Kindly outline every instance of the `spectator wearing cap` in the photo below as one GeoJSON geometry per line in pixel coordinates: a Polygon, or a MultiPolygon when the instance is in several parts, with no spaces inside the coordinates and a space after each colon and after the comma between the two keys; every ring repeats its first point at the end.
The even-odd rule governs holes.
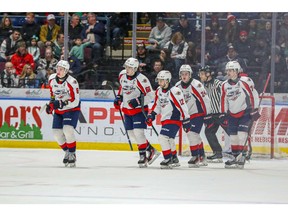
{"type": "Polygon", "coordinates": [[[53,41],[57,38],[58,32],[59,34],[61,30],[60,26],[55,23],[55,18],[54,14],[49,14],[47,17],[47,24],[45,24],[41,26],[40,35],[40,40],[38,43],[39,47],[42,48],[45,46],[51,46],[53,45],[53,41]]]}
{"type": "Polygon", "coordinates": [[[233,44],[238,39],[239,33],[239,26],[235,16],[231,14],[230,13],[227,17],[227,21],[226,25],[224,29],[225,40],[227,44],[231,43],[233,44]]]}
{"type": "Polygon", "coordinates": [[[104,47],[105,43],[105,27],[103,23],[101,22],[97,22],[97,17],[95,13],[88,13],[87,18],[87,24],[83,29],[81,33],[81,37],[84,43],[90,40],[91,44],[87,47],[91,47],[92,49],[93,67],[96,68],[100,63],[103,56],[104,47]]]}
{"type": "Polygon", "coordinates": [[[145,75],[146,75],[146,73],[151,71],[151,56],[150,58],[148,51],[147,53],[146,47],[144,43],[141,43],[137,45],[136,52],[136,58],[138,59],[139,63],[139,71],[145,75]]]}
{"type": "Polygon", "coordinates": [[[27,64],[31,65],[33,71],[35,67],[35,61],[34,63],[33,56],[27,52],[26,44],[24,40],[17,42],[17,49],[15,53],[15,54],[12,55],[11,59],[12,65],[13,63],[15,70],[16,68],[16,74],[19,75],[20,75],[25,64],[27,64]]]}
{"type": "Polygon", "coordinates": [[[251,60],[251,55],[255,47],[251,44],[250,40],[248,40],[248,35],[247,31],[243,30],[239,32],[239,39],[235,42],[234,46],[237,51],[239,57],[243,59],[246,63],[246,65],[249,65],[249,63],[251,60]]]}
{"type": "Polygon", "coordinates": [[[193,48],[195,45],[195,26],[190,22],[189,21],[186,14],[184,13],[182,14],[180,14],[179,19],[176,25],[172,26],[172,33],[179,32],[184,36],[185,40],[188,44],[190,48],[193,48]]]}
{"type": "Polygon", "coordinates": [[[26,42],[30,42],[30,41],[34,35],[35,36],[38,38],[39,38],[40,30],[41,29],[40,25],[35,22],[35,17],[34,13],[30,12],[29,12],[27,13],[26,14],[26,21],[22,26],[21,33],[23,38],[26,42]]]}
{"type": "Polygon", "coordinates": [[[218,16],[217,15],[213,15],[211,16],[211,20],[210,24],[207,25],[205,29],[206,35],[206,41],[208,42],[213,40],[216,33],[220,39],[222,39],[223,29],[224,28],[220,25],[218,16]]]}
{"type": "Polygon", "coordinates": [[[206,52],[207,64],[212,65],[218,65],[219,60],[225,56],[227,52],[227,46],[223,39],[219,37],[220,36],[216,33],[214,33],[213,39],[207,43],[206,50],[206,52]]]}
{"type": "Polygon", "coordinates": [[[247,67],[244,60],[238,56],[238,54],[235,49],[233,45],[232,44],[228,44],[228,49],[227,53],[224,57],[219,60],[219,63],[217,69],[217,73],[219,72],[223,74],[225,73],[225,69],[226,65],[229,61],[235,61],[239,62],[240,65],[243,70],[246,71],[247,67]]]}
{"type": "Polygon", "coordinates": [[[5,39],[2,43],[0,49],[0,62],[3,62],[10,61],[11,58],[14,53],[16,52],[17,46],[16,46],[18,42],[22,40],[21,34],[19,30],[20,29],[14,29],[12,33],[9,37],[10,38],[5,39]]]}
{"type": "Polygon", "coordinates": [[[167,42],[171,39],[172,31],[171,27],[168,26],[165,22],[163,18],[164,17],[157,17],[156,22],[156,26],[152,28],[152,29],[149,36],[149,43],[152,45],[147,46],[147,49],[150,50],[155,50],[157,51],[163,48],[167,42]]]}

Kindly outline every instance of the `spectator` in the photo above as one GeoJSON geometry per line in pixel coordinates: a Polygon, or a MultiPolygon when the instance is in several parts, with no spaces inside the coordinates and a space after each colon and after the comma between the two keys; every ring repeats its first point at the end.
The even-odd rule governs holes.
{"type": "Polygon", "coordinates": [[[164,47],[165,48],[167,48],[171,54],[170,55],[171,59],[174,61],[175,65],[175,67],[173,71],[171,71],[172,77],[173,79],[178,80],[179,78],[179,70],[182,65],[185,64],[186,57],[188,48],[188,44],[189,43],[185,42],[183,35],[181,34],[183,33],[177,32],[173,34],[171,41],[167,42],[164,47]]]}
{"type": "Polygon", "coordinates": [[[162,48],[164,49],[161,49],[159,56],[160,59],[163,63],[163,70],[167,70],[172,72],[170,73],[176,73],[174,72],[175,68],[175,63],[171,58],[171,52],[166,48],[162,48]]]}
{"type": "Polygon", "coordinates": [[[11,35],[6,39],[2,42],[0,49],[0,62],[3,62],[10,61],[12,56],[16,51],[17,47],[17,42],[21,41],[22,39],[20,32],[18,29],[14,29],[11,35]]]}
{"type": "Polygon", "coordinates": [[[206,52],[207,62],[210,65],[218,65],[219,59],[220,59],[225,56],[225,55],[227,52],[227,46],[225,42],[223,41],[222,40],[217,33],[215,33],[212,40],[209,42],[208,43],[206,48],[207,54],[206,52]]]}
{"type": "Polygon", "coordinates": [[[40,25],[35,22],[35,17],[34,13],[30,12],[26,13],[26,22],[22,25],[22,29],[21,33],[23,38],[26,42],[29,42],[32,38],[33,36],[37,36],[35,37],[39,38],[40,30],[40,25]]]}
{"type": "Polygon", "coordinates": [[[53,14],[49,14],[47,17],[47,24],[45,24],[41,26],[40,35],[40,40],[38,43],[38,47],[39,45],[40,49],[44,47],[45,46],[51,46],[53,45],[53,41],[57,38],[58,32],[59,34],[61,30],[60,26],[55,23],[55,17],[53,14]]]}
{"type": "Polygon", "coordinates": [[[220,59],[219,62],[217,69],[217,71],[218,75],[220,71],[220,74],[225,74],[225,70],[226,64],[230,61],[237,61],[240,65],[243,70],[243,71],[247,71],[247,66],[242,58],[239,57],[237,52],[232,44],[229,44],[228,47],[227,55],[220,59]]]}
{"type": "Polygon", "coordinates": [[[250,40],[248,40],[248,35],[247,31],[244,31],[244,30],[239,33],[239,38],[235,43],[235,49],[237,50],[238,56],[244,60],[246,65],[249,65],[250,60],[251,56],[252,51],[253,53],[254,48],[251,44],[250,40]]]}
{"type": "Polygon", "coordinates": [[[189,22],[188,18],[185,13],[181,14],[180,14],[178,23],[174,26],[172,28],[172,32],[173,34],[177,32],[183,33],[182,34],[189,46],[189,49],[191,46],[191,48],[195,46],[195,27],[189,22]]]}
{"type": "Polygon", "coordinates": [[[97,18],[95,13],[88,13],[87,18],[88,23],[83,29],[81,35],[81,37],[84,43],[88,41],[92,42],[91,43],[88,47],[92,47],[93,67],[97,68],[101,61],[103,54],[105,42],[105,27],[103,23],[101,22],[97,22],[97,18]]]}
{"type": "Polygon", "coordinates": [[[54,73],[55,73],[54,70],[48,69],[46,74],[45,75],[45,81],[42,81],[41,89],[48,89],[49,87],[49,81],[48,83],[49,79],[49,76],[54,73]]]}
{"type": "MultiPolygon", "coordinates": [[[[74,56],[69,54],[68,58],[69,66],[70,64],[70,69],[69,69],[72,74],[70,74],[74,77],[80,73],[84,67],[82,65],[79,59],[78,59],[74,56]]],[[[60,60],[64,60],[64,49],[65,49],[63,46],[62,50],[60,60]]],[[[69,50],[66,51],[69,52],[69,50]]]]}
{"type": "Polygon", "coordinates": [[[17,87],[18,85],[18,77],[16,73],[15,69],[12,63],[10,62],[6,62],[5,64],[5,68],[1,73],[1,83],[2,87],[10,88],[13,87],[17,87]]]}
{"type": "Polygon", "coordinates": [[[61,53],[62,49],[63,46],[64,48],[64,35],[63,33],[59,33],[58,35],[57,33],[57,37],[55,41],[53,41],[53,47],[52,45],[53,53],[54,57],[58,60],[60,60],[61,53]]]}
{"type": "Polygon", "coordinates": [[[41,79],[43,83],[44,80],[45,82],[47,71],[48,70],[55,70],[57,65],[58,61],[53,55],[52,49],[51,47],[47,47],[45,50],[45,56],[44,58],[40,58],[38,67],[37,68],[37,79],[41,79]]]}
{"type": "Polygon", "coordinates": [[[150,72],[151,70],[151,59],[148,52],[147,53],[146,47],[144,43],[141,43],[137,45],[136,52],[136,60],[137,58],[139,62],[139,66],[138,70],[145,75],[146,72],[150,72]]]}
{"type": "Polygon", "coordinates": [[[261,30],[260,30],[258,35],[259,37],[263,37],[263,38],[266,42],[269,45],[267,46],[271,46],[272,30],[272,26],[271,21],[266,21],[265,25],[265,29],[261,30]]]}
{"type": "Polygon", "coordinates": [[[32,55],[28,53],[26,46],[26,44],[24,40],[17,42],[17,49],[15,53],[15,54],[12,55],[11,60],[11,61],[14,66],[16,70],[16,74],[19,75],[20,75],[25,64],[29,64],[32,68],[32,71],[34,67],[35,69],[35,63],[32,55]]]}
{"type": "Polygon", "coordinates": [[[162,69],[163,71],[164,66],[162,61],[159,59],[155,59],[153,63],[153,71],[149,73],[144,74],[150,81],[151,85],[154,91],[155,90],[156,90],[159,85],[158,86],[158,82],[156,82],[156,79],[158,74],[162,69]]]}
{"type": "Polygon", "coordinates": [[[205,31],[206,29],[206,41],[208,42],[213,41],[215,35],[216,33],[221,41],[222,41],[223,33],[223,27],[220,25],[218,16],[216,15],[212,15],[211,18],[211,22],[210,26],[209,24],[207,25],[205,31]]]}
{"type": "Polygon", "coordinates": [[[260,38],[258,39],[257,40],[257,44],[254,50],[253,51],[253,55],[251,59],[252,59],[251,63],[248,65],[253,66],[261,66],[265,60],[267,60],[270,54],[271,47],[269,47],[265,39],[264,38],[260,38]]]}
{"type": "Polygon", "coordinates": [[[88,41],[84,43],[81,42],[83,42],[81,38],[82,37],[78,37],[77,39],[76,37],[75,44],[70,51],[70,56],[75,56],[81,63],[82,65],[84,62],[84,49],[92,43],[89,41],[88,41]]]}
{"type": "Polygon", "coordinates": [[[28,53],[30,53],[33,57],[33,59],[36,65],[37,65],[40,57],[40,50],[37,44],[38,40],[38,37],[35,35],[31,37],[30,43],[27,49],[28,53]]]}
{"type": "Polygon", "coordinates": [[[233,45],[238,38],[239,34],[239,26],[234,15],[231,14],[227,16],[227,22],[226,26],[224,30],[225,38],[225,40],[227,44],[232,43],[233,45]]]}
{"type": "Polygon", "coordinates": [[[5,17],[4,15],[1,21],[0,28],[0,42],[1,44],[3,40],[7,39],[11,35],[13,31],[12,22],[10,18],[6,15],[5,17]]]}
{"type": "Polygon", "coordinates": [[[74,44],[75,40],[80,37],[81,37],[81,33],[83,29],[83,25],[80,22],[80,16],[77,14],[73,14],[71,18],[71,20],[69,26],[68,32],[69,38],[69,48],[71,48],[74,44]]]}
{"type": "Polygon", "coordinates": [[[39,80],[36,80],[36,75],[33,71],[33,69],[31,65],[27,64],[26,63],[23,67],[22,71],[19,77],[19,86],[17,87],[24,88],[38,88],[39,86],[39,80]]]}
{"type": "Polygon", "coordinates": [[[147,47],[148,50],[157,51],[163,48],[164,48],[165,44],[171,39],[172,31],[171,27],[168,26],[164,21],[163,17],[158,17],[156,21],[156,26],[152,28],[152,29],[149,36],[149,41],[150,45],[148,46],[147,47]]]}

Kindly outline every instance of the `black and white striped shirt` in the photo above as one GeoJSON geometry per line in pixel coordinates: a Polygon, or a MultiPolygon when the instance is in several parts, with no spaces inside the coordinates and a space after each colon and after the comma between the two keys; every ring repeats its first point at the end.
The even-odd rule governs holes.
{"type": "Polygon", "coordinates": [[[222,81],[221,81],[217,79],[212,79],[209,81],[204,83],[204,86],[207,92],[208,96],[210,99],[211,109],[211,113],[215,114],[216,113],[221,113],[220,110],[220,105],[221,93],[221,89],[222,81]]]}

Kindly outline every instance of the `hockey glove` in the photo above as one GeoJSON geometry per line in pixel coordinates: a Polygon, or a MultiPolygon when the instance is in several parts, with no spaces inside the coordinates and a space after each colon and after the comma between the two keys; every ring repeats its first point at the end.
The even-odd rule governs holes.
{"type": "Polygon", "coordinates": [[[146,123],[148,126],[152,126],[152,123],[155,119],[156,114],[153,110],[151,113],[147,115],[146,122],[146,123]]]}
{"type": "Polygon", "coordinates": [[[47,103],[46,105],[46,113],[48,114],[52,114],[53,110],[52,106],[51,108],[47,103]]]}
{"type": "Polygon", "coordinates": [[[184,131],[187,133],[191,130],[191,123],[189,118],[188,118],[184,120],[183,119],[182,123],[184,131]]]}
{"type": "Polygon", "coordinates": [[[224,126],[228,125],[228,120],[227,119],[228,117],[226,113],[221,113],[219,116],[219,120],[220,124],[224,126]]]}
{"type": "Polygon", "coordinates": [[[131,108],[135,108],[139,106],[140,104],[140,98],[133,98],[135,99],[131,99],[128,104],[131,108]]]}
{"type": "Polygon", "coordinates": [[[257,121],[261,116],[258,110],[258,108],[254,109],[250,114],[252,122],[253,121],[257,121]]]}
{"type": "Polygon", "coordinates": [[[51,100],[53,101],[50,101],[49,105],[52,110],[61,109],[68,104],[68,101],[55,100],[51,100]]]}
{"type": "Polygon", "coordinates": [[[210,114],[208,115],[203,118],[205,126],[208,128],[209,128],[213,125],[213,121],[212,114],[210,114]]]}
{"type": "Polygon", "coordinates": [[[117,95],[115,99],[114,100],[114,105],[115,109],[118,109],[119,111],[122,102],[123,100],[123,96],[121,95],[117,95]]]}

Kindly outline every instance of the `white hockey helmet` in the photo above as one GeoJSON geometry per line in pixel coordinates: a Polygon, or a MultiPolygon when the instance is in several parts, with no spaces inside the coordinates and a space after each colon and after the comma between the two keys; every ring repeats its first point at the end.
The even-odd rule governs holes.
{"type": "Polygon", "coordinates": [[[69,69],[70,69],[70,65],[68,61],[62,60],[61,60],[57,63],[56,68],[59,66],[59,67],[63,67],[65,70],[65,74],[68,73],[69,69]]]}
{"type": "Polygon", "coordinates": [[[132,67],[136,73],[136,70],[137,72],[139,66],[139,62],[138,59],[131,57],[127,59],[124,64],[123,67],[132,67]]]}
{"type": "Polygon", "coordinates": [[[225,71],[229,70],[233,70],[238,73],[242,72],[242,69],[239,63],[240,62],[234,61],[230,61],[226,64],[225,71]]]}
{"type": "Polygon", "coordinates": [[[157,75],[157,77],[155,81],[158,82],[159,79],[166,80],[170,83],[170,82],[172,78],[172,77],[171,73],[167,70],[164,70],[160,71],[157,75]]]}
{"type": "Polygon", "coordinates": [[[191,69],[190,65],[186,64],[184,64],[180,67],[179,72],[179,79],[181,79],[181,72],[185,72],[183,71],[188,72],[189,72],[190,79],[192,76],[192,72],[193,74],[192,67],[191,69]]]}

